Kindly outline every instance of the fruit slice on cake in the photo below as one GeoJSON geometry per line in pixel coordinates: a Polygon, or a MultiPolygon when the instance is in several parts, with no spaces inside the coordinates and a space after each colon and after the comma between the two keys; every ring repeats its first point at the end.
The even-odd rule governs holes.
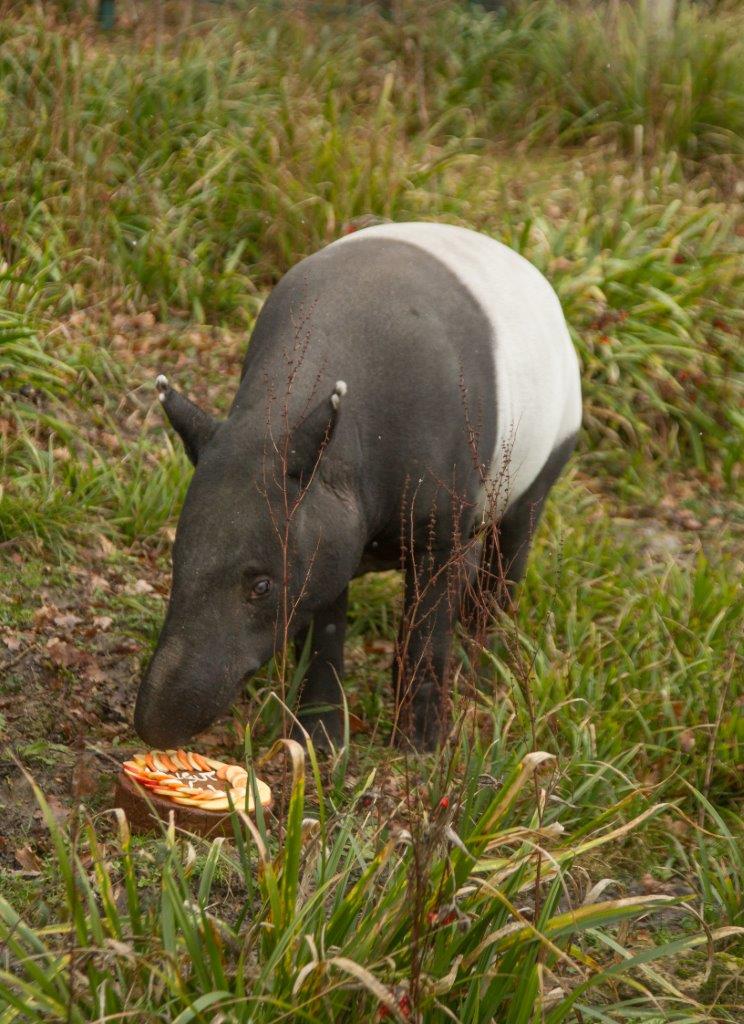
{"type": "MultiPolygon", "coordinates": [[[[236,810],[255,811],[254,787],[250,785],[246,769],[239,765],[227,763],[192,752],[180,750],[154,751],[136,756],[122,765],[123,770],[130,779],[159,797],[180,806],[197,808],[204,811],[229,812],[232,805],[236,810]]],[[[271,805],[272,795],[267,783],[255,778],[255,791],[262,807],[271,805]]]]}

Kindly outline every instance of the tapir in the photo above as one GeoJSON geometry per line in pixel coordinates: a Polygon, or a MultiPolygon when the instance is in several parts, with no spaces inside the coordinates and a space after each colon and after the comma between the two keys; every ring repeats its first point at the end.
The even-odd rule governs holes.
{"type": "Polygon", "coordinates": [[[347,235],[299,262],[277,284],[262,307],[249,342],[237,393],[226,420],[216,420],[158,376],[161,404],[195,468],[178,522],[173,552],[172,588],[164,626],[138,692],[134,727],[152,747],[181,745],[230,708],[245,681],[291,641],[309,657],[294,722],[299,734],[322,746],[341,742],[344,647],[349,582],[362,572],[401,569],[405,574],[403,624],[393,672],[402,741],[420,750],[433,749],[443,739],[452,636],[466,602],[460,599],[479,573],[485,589],[517,584],[523,574],[533,531],[545,499],[573,450],[582,418],[579,365],[558,298],[545,277],[521,255],[484,234],[448,224],[422,223],[381,224],[347,235]]]}

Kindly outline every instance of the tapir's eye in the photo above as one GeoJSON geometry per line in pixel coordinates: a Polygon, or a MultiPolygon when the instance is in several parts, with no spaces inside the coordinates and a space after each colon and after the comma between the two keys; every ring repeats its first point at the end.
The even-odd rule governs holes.
{"type": "Polygon", "coordinates": [[[267,577],[262,577],[255,580],[251,588],[250,594],[251,598],[258,598],[266,596],[271,591],[271,582],[267,577]]]}

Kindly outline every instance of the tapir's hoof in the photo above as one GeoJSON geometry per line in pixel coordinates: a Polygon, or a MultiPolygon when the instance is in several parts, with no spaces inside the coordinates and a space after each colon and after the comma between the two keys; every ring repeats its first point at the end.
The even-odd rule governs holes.
{"type": "Polygon", "coordinates": [[[307,745],[308,736],[317,751],[330,752],[334,749],[339,749],[343,744],[343,730],[340,714],[327,714],[304,717],[300,715],[300,724],[302,728],[295,727],[292,734],[303,746],[307,745]]]}

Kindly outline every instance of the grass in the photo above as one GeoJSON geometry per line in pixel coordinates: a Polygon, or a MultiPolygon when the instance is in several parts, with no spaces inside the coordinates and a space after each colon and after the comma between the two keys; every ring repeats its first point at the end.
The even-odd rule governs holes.
{"type": "MultiPolygon", "coordinates": [[[[523,1022],[740,1020],[744,1007],[741,788],[742,479],[743,439],[741,140],[744,134],[743,20],[737,6],[679,4],[673,20],[658,24],[642,4],[517,4],[496,16],[455,4],[416,5],[396,21],[374,11],[279,18],[273,9],[164,4],[159,21],[133,3],[118,30],[104,39],[75,8],[5,8],[0,19],[0,460],[0,635],[23,645],[0,684],[0,776],[18,754],[42,784],[47,801],[17,774],[0,788],[8,840],[0,846],[0,1022],[132,1017],[189,1021],[402,1019],[523,1022]],[[562,298],[582,363],[586,423],[574,468],[556,491],[538,538],[516,617],[499,622],[492,648],[475,656],[463,641],[455,714],[461,730],[442,761],[405,761],[385,746],[391,717],[389,667],[401,587],[396,574],[362,578],[351,587],[348,690],[353,746],[328,764],[289,750],[289,768],[276,770],[277,813],[253,826],[236,819],[234,842],[210,845],[172,836],[135,841],[112,819],[101,791],[73,799],[58,780],[74,775],[83,744],[108,752],[131,743],[131,681],[158,634],[171,533],[189,472],[164,427],[149,382],[162,367],[217,412],[229,406],[245,340],[268,287],[300,257],[337,236],[346,219],[364,214],[453,220],[491,233],[523,252],[547,274],[562,298]],[[41,874],[19,872],[14,849],[31,844],[40,855],[41,874]],[[49,662],[58,633],[69,646],[69,665],[49,662]],[[82,620],[67,633],[53,621],[71,610],[82,620]],[[92,614],[112,620],[111,635],[88,628],[92,614]],[[85,676],[94,658],[103,665],[104,685],[85,676]],[[23,800],[43,809],[46,837],[23,800]]],[[[215,745],[242,758],[246,722],[257,750],[270,749],[281,720],[269,670],[260,675],[215,745]]]]}
{"type": "Polygon", "coordinates": [[[680,3],[671,17],[653,3],[585,5],[538,4],[522,6],[504,23],[492,18],[472,19],[461,14],[464,42],[436,68],[453,76],[453,88],[444,94],[447,103],[462,102],[480,112],[479,130],[504,136],[509,131],[529,144],[544,142],[566,146],[611,141],[628,154],[673,151],[691,157],[741,153],[743,107],[739,44],[733,42],[740,11],[719,9],[712,20],[700,6],[680,3]]]}
{"type": "MultiPolygon", "coordinates": [[[[619,474],[628,468],[634,452],[643,449],[661,466],[684,460],[699,473],[734,491],[744,452],[741,409],[743,360],[740,339],[742,318],[734,300],[743,280],[735,207],[713,199],[708,188],[694,189],[683,181],[675,161],[639,177],[630,193],[620,175],[607,178],[605,161],[579,169],[574,161],[557,163],[546,177],[526,181],[528,195],[516,202],[514,168],[480,161],[477,169],[449,170],[446,187],[466,189],[456,218],[495,233],[525,253],[553,279],[572,325],[583,366],[586,437],[594,461],[623,459],[619,474]]],[[[79,510],[94,505],[107,517],[107,528],[133,538],[155,533],[171,515],[185,461],[170,449],[163,456],[161,424],[147,412],[147,396],[139,388],[175,355],[161,340],[154,349],[159,361],[145,358],[128,370],[129,380],[96,338],[112,329],[94,310],[89,319],[54,337],[46,350],[37,343],[28,323],[9,310],[3,367],[12,389],[38,399],[32,408],[35,437],[29,440],[23,422],[5,458],[21,467],[4,519],[8,533],[29,528],[47,540],[75,526],[60,513],[70,491],[79,496],[79,510]],[[121,431],[120,400],[125,387],[132,407],[124,461],[115,464],[85,440],[93,429],[113,435],[121,431]],[[71,437],[69,419],[87,420],[70,447],[59,449],[71,437]],[[39,452],[39,430],[52,446],[39,452]]],[[[8,413],[20,423],[28,403],[6,395],[8,413]]],[[[215,389],[224,406],[226,390],[215,389]]]]}
{"type": "MultiPolygon", "coordinates": [[[[567,838],[554,816],[522,821],[517,810],[519,793],[554,760],[546,753],[527,754],[496,789],[479,786],[477,779],[502,767],[475,743],[467,766],[469,781],[458,797],[458,835],[444,797],[419,821],[420,847],[406,830],[383,839],[373,811],[363,811],[366,787],[359,787],[342,813],[318,792],[317,817],[305,822],[305,757],[298,745],[285,741],[292,763],[292,785],[283,840],[274,856],[262,814],[251,828],[236,814],[234,850],[217,840],[201,852],[167,832],[160,853],[160,898],[152,902],[139,890],[140,861],[121,816],[116,854],[104,852],[91,819],[81,821],[77,847],[70,847],[39,790],[36,794],[51,831],[70,916],[61,931],[62,947],[54,939],[58,930],[32,931],[5,900],[0,902],[0,914],[12,956],[26,965],[28,982],[0,973],[0,987],[10,1002],[7,1018],[88,1020],[105,1015],[165,1013],[170,1020],[210,1019],[218,1008],[235,1021],[294,1019],[410,1019],[414,1004],[427,1020],[468,1019],[546,1020],[553,1024],[598,1009],[586,998],[597,985],[622,984],[639,965],[648,982],[655,980],[652,961],[705,943],[704,935],[689,933],[598,970],[604,947],[618,948],[605,930],[623,920],[677,902],[668,895],[600,900],[601,890],[585,893],[581,904],[567,908],[562,866],[631,830],[631,823],[612,834],[603,827],[607,812],[584,824],[580,841],[567,838]],[[534,917],[518,907],[541,874],[546,891],[534,917]],[[235,896],[240,892],[242,905],[236,914],[235,896]],[[154,979],[151,964],[161,964],[154,979]]],[[[651,806],[640,816],[647,819],[662,808],[651,806]]],[[[311,749],[311,768],[316,777],[320,770],[311,749]]]]}

